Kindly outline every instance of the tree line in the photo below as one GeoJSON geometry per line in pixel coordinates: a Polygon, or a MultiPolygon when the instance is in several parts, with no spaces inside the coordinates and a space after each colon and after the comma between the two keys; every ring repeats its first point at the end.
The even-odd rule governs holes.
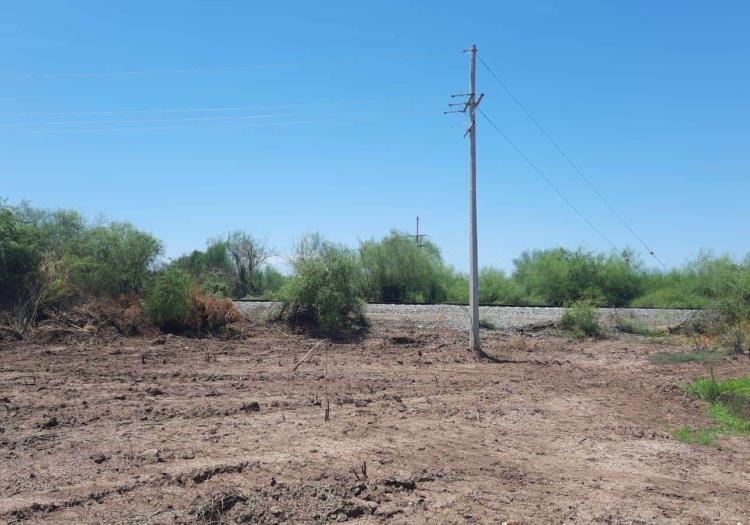
{"type": "MultiPolygon", "coordinates": [[[[156,303],[156,289],[168,279],[181,285],[183,297],[196,294],[217,300],[250,298],[289,299],[293,290],[308,297],[329,278],[344,286],[338,290],[361,301],[407,303],[466,303],[468,299],[468,278],[444,262],[438,246],[427,240],[416,243],[413,236],[394,230],[380,239],[363,240],[355,249],[328,242],[316,234],[304,236],[288,260],[291,272],[284,274],[268,263],[273,251],[265,240],[239,230],[208,240],[206,247],[170,261],[163,259],[163,242],[125,222],[91,223],[73,210],[42,210],[24,203],[14,206],[0,201],[0,306],[21,327],[32,322],[46,306],[60,306],[93,297],[114,298],[125,294],[156,303]],[[318,275],[306,284],[300,282],[304,272],[318,275]]],[[[739,261],[727,256],[717,257],[704,253],[680,267],[665,271],[649,269],[632,251],[597,253],[583,249],[554,248],[524,252],[514,260],[510,273],[490,267],[480,269],[479,303],[526,306],[566,306],[581,300],[600,306],[675,307],[702,308],[711,306],[730,290],[750,290],[750,258],[739,261]]],[[[337,292],[331,292],[326,301],[338,301],[337,292]]],[[[161,303],[169,304],[169,295],[163,295],[161,303]]]]}
{"type": "MultiPolygon", "coordinates": [[[[717,257],[705,252],[680,267],[665,271],[647,268],[634,252],[627,250],[617,253],[597,253],[583,249],[552,248],[524,252],[513,261],[513,270],[508,273],[491,266],[480,269],[479,299],[481,304],[519,306],[565,306],[580,300],[607,307],[705,308],[711,304],[724,283],[739,279],[750,271],[750,257],[738,262],[728,256],[717,257]]],[[[425,239],[416,244],[413,236],[393,230],[383,238],[363,241],[352,253],[358,270],[351,278],[362,288],[364,298],[369,302],[418,303],[449,303],[466,304],[468,300],[468,276],[445,263],[437,246],[425,239]]],[[[234,232],[223,238],[211,240],[206,251],[195,251],[171,263],[187,271],[212,293],[235,298],[251,297],[272,299],[289,277],[265,263],[271,253],[266,244],[243,232],[234,232]]],[[[339,246],[340,251],[348,251],[345,247],[339,246]]],[[[300,255],[295,252],[290,260],[300,255]]]]}

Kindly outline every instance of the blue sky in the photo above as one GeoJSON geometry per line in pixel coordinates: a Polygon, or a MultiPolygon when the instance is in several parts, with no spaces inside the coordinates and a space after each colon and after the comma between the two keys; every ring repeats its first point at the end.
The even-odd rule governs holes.
{"type": "MultiPolygon", "coordinates": [[[[750,6],[747,2],[647,1],[441,2],[357,2],[37,1],[6,2],[0,28],[0,194],[15,202],[25,197],[37,206],[75,208],[89,216],[129,221],[164,240],[170,258],[205,245],[205,239],[238,227],[266,237],[282,256],[303,231],[320,231],[330,239],[352,245],[395,228],[413,231],[416,214],[422,218],[422,228],[459,270],[467,267],[467,148],[460,116],[442,114],[451,94],[467,91],[467,56],[460,50],[475,42],[482,56],[668,266],[680,264],[704,248],[741,257],[749,250],[750,82],[750,6]]],[[[521,250],[556,246],[610,248],[518,156],[488,124],[480,119],[478,133],[479,240],[480,264],[509,268],[521,250]]],[[[479,91],[486,93],[482,108],[615,245],[644,250],[480,66],[478,70],[479,91]]]]}

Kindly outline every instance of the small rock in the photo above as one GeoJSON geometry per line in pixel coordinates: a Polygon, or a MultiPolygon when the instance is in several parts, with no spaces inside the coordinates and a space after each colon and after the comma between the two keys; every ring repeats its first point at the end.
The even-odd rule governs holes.
{"type": "Polygon", "coordinates": [[[160,388],[153,386],[152,387],[148,387],[146,391],[147,393],[154,396],[158,395],[162,395],[164,393],[160,388]]]}
{"type": "Polygon", "coordinates": [[[259,403],[255,401],[251,401],[253,402],[243,402],[241,409],[242,410],[246,412],[258,412],[260,409],[259,403]]]}
{"type": "Polygon", "coordinates": [[[91,458],[96,464],[100,464],[107,460],[108,458],[102,453],[95,453],[90,456],[90,460],[91,458]]]}
{"type": "MultiPolygon", "coordinates": [[[[374,501],[366,500],[359,498],[351,498],[351,503],[354,509],[360,508],[360,509],[364,510],[366,514],[371,514],[375,513],[378,508],[378,503],[374,501]]],[[[354,516],[349,515],[353,518],[354,516]]]]}
{"type": "Polygon", "coordinates": [[[38,424],[38,428],[44,429],[48,429],[56,427],[59,423],[58,419],[54,416],[53,416],[44,420],[38,424]]]}
{"type": "Polygon", "coordinates": [[[164,461],[158,449],[147,449],[140,454],[141,458],[147,461],[156,463],[157,462],[162,462],[164,461]]]}
{"type": "Polygon", "coordinates": [[[195,453],[191,450],[186,450],[181,453],[180,456],[181,459],[194,459],[195,457],[195,453]]]}
{"type": "Polygon", "coordinates": [[[381,516],[385,518],[389,518],[399,513],[403,513],[403,510],[394,504],[390,503],[385,503],[379,506],[373,511],[376,516],[381,516]]]}

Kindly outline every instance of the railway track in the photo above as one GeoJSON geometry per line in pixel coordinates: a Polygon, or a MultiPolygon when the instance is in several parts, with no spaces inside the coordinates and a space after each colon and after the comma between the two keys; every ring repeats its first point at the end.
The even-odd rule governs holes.
{"type": "MultiPolygon", "coordinates": [[[[385,323],[397,325],[432,326],[461,330],[468,329],[468,306],[448,304],[397,304],[371,303],[366,306],[366,314],[373,323],[385,323]]],[[[480,306],[480,318],[490,321],[499,329],[510,330],[559,321],[565,309],[559,307],[480,306]]],[[[681,309],[618,308],[598,308],[601,320],[605,325],[612,325],[620,318],[628,318],[659,327],[673,326],[682,323],[693,315],[698,310],[681,309]]],[[[237,307],[251,317],[264,318],[280,303],[264,301],[236,301],[237,307]]]]}

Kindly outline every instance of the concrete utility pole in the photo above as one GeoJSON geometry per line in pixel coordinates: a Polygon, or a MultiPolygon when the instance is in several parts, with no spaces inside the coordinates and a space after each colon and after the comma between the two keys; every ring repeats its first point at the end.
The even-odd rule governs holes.
{"type": "Polygon", "coordinates": [[[469,135],[469,264],[469,284],[470,336],[470,348],[480,354],[481,352],[479,324],[478,287],[478,259],[477,236],[476,187],[476,110],[484,95],[476,96],[476,58],[477,48],[473,44],[470,49],[463,50],[471,53],[470,64],[470,89],[468,93],[453,95],[451,97],[467,97],[466,102],[448,104],[452,106],[463,106],[461,110],[448,111],[444,113],[468,113],[469,124],[464,136],[469,135]]]}
{"type": "Polygon", "coordinates": [[[470,86],[468,103],[469,119],[469,189],[469,242],[470,246],[469,287],[469,298],[471,329],[470,334],[470,348],[477,352],[481,351],[479,324],[478,289],[478,258],[477,235],[476,186],[476,109],[481,99],[476,99],[476,45],[472,45],[470,51],[471,55],[470,66],[470,86]]]}

